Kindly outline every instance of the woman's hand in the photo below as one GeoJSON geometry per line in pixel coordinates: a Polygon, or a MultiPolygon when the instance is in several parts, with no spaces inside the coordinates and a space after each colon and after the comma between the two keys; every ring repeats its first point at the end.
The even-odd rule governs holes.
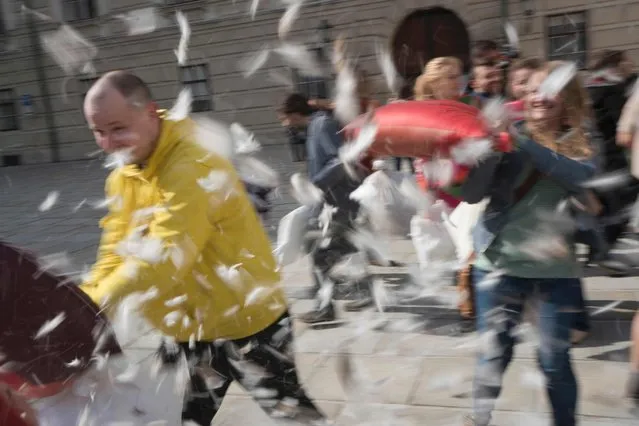
{"type": "Polygon", "coordinates": [[[617,132],[616,139],[617,145],[624,147],[629,147],[633,144],[632,143],[633,136],[631,132],[617,132]]]}

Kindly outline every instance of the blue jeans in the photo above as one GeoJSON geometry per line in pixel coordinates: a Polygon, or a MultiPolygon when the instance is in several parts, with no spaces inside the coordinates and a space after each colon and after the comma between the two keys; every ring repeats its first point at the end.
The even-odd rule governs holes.
{"type": "Polygon", "coordinates": [[[552,409],[555,426],[576,426],[575,416],[577,400],[577,384],[571,365],[570,351],[571,345],[570,338],[579,305],[580,279],[528,279],[502,275],[495,284],[485,286],[477,285],[486,276],[487,272],[473,267],[473,282],[475,286],[478,331],[482,342],[474,383],[473,407],[476,424],[483,426],[488,425],[495,402],[500,393],[504,373],[512,358],[515,338],[512,334],[514,327],[520,323],[523,306],[526,300],[535,299],[538,303],[538,325],[540,336],[540,345],[537,356],[539,365],[545,375],[547,392],[552,409]]]}

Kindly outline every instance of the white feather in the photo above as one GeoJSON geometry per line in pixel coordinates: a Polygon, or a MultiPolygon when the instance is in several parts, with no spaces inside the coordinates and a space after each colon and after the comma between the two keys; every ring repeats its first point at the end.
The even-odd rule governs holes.
{"type": "Polygon", "coordinates": [[[618,300],[610,303],[600,308],[599,308],[591,314],[591,316],[595,316],[612,310],[625,301],[621,300],[618,300]]]}
{"type": "Polygon", "coordinates": [[[342,146],[339,150],[339,158],[343,164],[352,164],[358,162],[374,142],[378,129],[378,125],[371,121],[369,121],[361,128],[357,137],[355,140],[342,146]]]}
{"type": "Polygon", "coordinates": [[[380,43],[376,43],[376,49],[377,59],[385,79],[388,88],[391,93],[396,93],[399,91],[401,80],[395,66],[392,56],[387,48],[383,47],[380,43]]]}
{"type": "Polygon", "coordinates": [[[250,132],[239,123],[232,123],[230,127],[230,131],[233,137],[235,146],[235,150],[236,154],[253,154],[261,150],[261,145],[256,139],[254,134],[250,132]]]}
{"type": "Polygon", "coordinates": [[[201,187],[207,192],[211,193],[215,192],[219,192],[223,193],[223,197],[225,198],[229,195],[233,188],[233,181],[228,173],[223,171],[217,170],[213,170],[206,177],[197,179],[197,184],[201,187]]]}
{"type": "Polygon", "coordinates": [[[165,306],[168,307],[174,307],[180,305],[184,303],[188,300],[188,296],[186,295],[181,295],[169,300],[165,302],[165,306]]]}
{"type": "Polygon", "coordinates": [[[98,49],[75,30],[68,25],[62,25],[55,31],[46,33],[41,36],[43,48],[64,71],[67,75],[71,76],[77,73],[82,73],[97,55],[98,49]]]}
{"type": "Polygon", "coordinates": [[[385,312],[385,307],[393,305],[395,303],[394,299],[389,292],[388,292],[382,279],[374,279],[372,287],[372,294],[377,308],[379,312],[385,312]]]}
{"type": "Polygon", "coordinates": [[[311,214],[311,209],[306,206],[302,206],[285,215],[279,222],[277,233],[277,243],[274,252],[276,258],[280,266],[286,266],[296,261],[303,252],[302,246],[303,246],[304,231],[308,226],[311,214]]]}
{"type": "Polygon", "coordinates": [[[240,63],[240,67],[243,73],[244,78],[250,77],[254,74],[261,68],[265,65],[269,58],[270,54],[270,48],[264,47],[259,51],[251,55],[240,63]]]}
{"type": "Polygon", "coordinates": [[[126,25],[128,34],[129,36],[140,35],[151,33],[156,30],[158,23],[157,9],[153,7],[145,7],[147,8],[138,9],[122,14],[115,15],[115,18],[120,19],[126,25]]]}
{"type": "Polygon", "coordinates": [[[259,1],[261,0],[252,0],[251,3],[249,12],[250,12],[251,19],[254,20],[259,6],[259,1]]]}
{"type": "Polygon", "coordinates": [[[288,65],[298,70],[303,76],[310,77],[319,77],[323,76],[324,72],[315,55],[302,45],[288,42],[287,43],[283,43],[277,48],[275,50],[288,65]]]}
{"type": "Polygon", "coordinates": [[[59,326],[61,325],[66,318],[65,312],[62,312],[52,319],[47,321],[43,324],[35,335],[33,340],[37,340],[49,334],[59,326]]]}
{"type": "Polygon", "coordinates": [[[360,115],[360,101],[357,92],[357,79],[355,73],[349,65],[344,65],[340,70],[337,76],[336,83],[336,93],[334,103],[334,113],[337,119],[342,123],[350,123],[360,115]]]}
{"type": "Polygon", "coordinates": [[[370,253],[381,265],[390,265],[388,250],[389,245],[387,241],[375,235],[369,231],[364,229],[359,229],[358,231],[352,232],[348,235],[349,240],[357,247],[359,251],[370,253]]]}
{"type": "Polygon", "coordinates": [[[190,88],[186,87],[181,90],[176,101],[174,105],[167,114],[167,119],[171,121],[179,121],[183,120],[188,117],[191,111],[192,99],[192,94],[190,88]]]}
{"type": "Polygon", "coordinates": [[[272,293],[273,289],[264,287],[257,287],[247,294],[244,302],[244,306],[248,306],[252,305],[261,301],[265,298],[272,293]]]}
{"type": "Polygon", "coordinates": [[[508,109],[506,107],[504,101],[498,98],[495,98],[488,100],[482,110],[482,117],[487,126],[492,129],[502,129],[507,122],[509,115],[508,109]]]}
{"type": "Polygon", "coordinates": [[[477,288],[483,290],[489,290],[494,288],[501,280],[506,271],[501,269],[492,271],[484,276],[482,280],[477,283],[477,288]]]}
{"type": "Polygon", "coordinates": [[[110,169],[115,169],[120,168],[132,163],[134,159],[133,156],[133,148],[125,148],[114,152],[108,155],[104,163],[104,167],[110,169]]]}
{"type": "Polygon", "coordinates": [[[291,178],[291,194],[300,204],[311,207],[320,204],[324,198],[324,193],[314,185],[304,176],[300,173],[295,173],[291,178]]]}
{"type": "Polygon", "coordinates": [[[423,163],[422,167],[424,175],[429,182],[433,182],[435,186],[443,188],[448,186],[452,183],[455,176],[455,166],[453,161],[447,158],[438,158],[423,163]]]}
{"type": "Polygon", "coordinates": [[[227,125],[212,119],[203,117],[194,117],[193,119],[196,125],[195,136],[198,144],[207,151],[221,156],[227,159],[232,159],[235,150],[233,137],[227,125]]]}
{"type": "Polygon", "coordinates": [[[581,184],[585,188],[593,188],[604,192],[628,185],[633,179],[632,175],[626,169],[603,174],[589,180],[581,184]]]}
{"type": "Polygon", "coordinates": [[[574,62],[570,62],[560,66],[552,71],[550,73],[539,86],[538,93],[546,98],[555,98],[574,77],[576,76],[578,69],[574,62]]]}
{"type": "MultiPolygon", "coordinates": [[[[318,309],[321,311],[328,307],[332,301],[334,290],[335,284],[331,279],[327,279],[321,282],[320,288],[317,294],[318,304],[318,309]]],[[[320,279],[320,275],[318,271],[315,272],[320,279]]]]}
{"type": "Polygon", "coordinates": [[[489,139],[468,139],[457,145],[452,148],[451,153],[453,160],[457,163],[463,165],[476,165],[482,161],[493,153],[493,142],[489,139]]]}
{"type": "Polygon", "coordinates": [[[516,29],[510,22],[506,22],[504,26],[504,28],[508,42],[511,48],[517,51],[519,50],[519,38],[518,33],[516,29]]]}
{"type": "Polygon", "coordinates": [[[187,18],[181,11],[176,11],[176,18],[181,34],[177,50],[175,52],[178,62],[182,66],[186,64],[188,51],[188,46],[191,34],[191,30],[190,25],[187,18]]]}
{"type": "Polygon", "coordinates": [[[295,21],[299,16],[303,2],[303,0],[297,0],[290,3],[285,12],[282,16],[279,23],[278,30],[278,35],[280,40],[284,40],[288,34],[293,25],[295,21]]]}
{"type": "Polygon", "coordinates": [[[275,188],[280,185],[279,174],[272,168],[256,158],[244,155],[238,155],[234,162],[239,175],[243,181],[263,187],[268,188],[275,188]]]}
{"type": "Polygon", "coordinates": [[[51,191],[47,196],[43,202],[39,205],[39,211],[44,212],[49,210],[57,203],[60,194],[59,191],[51,191]]]}

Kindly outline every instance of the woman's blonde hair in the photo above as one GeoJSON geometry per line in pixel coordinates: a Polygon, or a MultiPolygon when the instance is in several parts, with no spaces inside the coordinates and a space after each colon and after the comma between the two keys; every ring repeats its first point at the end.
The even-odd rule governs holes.
{"type": "MultiPolygon", "coordinates": [[[[559,94],[563,104],[563,109],[561,117],[561,124],[568,128],[568,132],[562,136],[554,133],[542,125],[537,125],[527,121],[526,126],[536,142],[560,154],[574,158],[587,158],[592,156],[593,148],[587,134],[587,123],[591,117],[588,95],[579,75],[577,73],[564,87],[559,94]]],[[[536,72],[550,73],[560,67],[568,64],[564,61],[552,61],[543,64],[536,72]]]]}
{"type": "Polygon", "coordinates": [[[460,71],[462,68],[462,64],[461,60],[455,57],[438,57],[429,61],[425,67],[423,72],[417,79],[414,86],[414,96],[415,100],[434,99],[436,92],[436,83],[449,72],[451,67],[457,67],[460,71]]]}

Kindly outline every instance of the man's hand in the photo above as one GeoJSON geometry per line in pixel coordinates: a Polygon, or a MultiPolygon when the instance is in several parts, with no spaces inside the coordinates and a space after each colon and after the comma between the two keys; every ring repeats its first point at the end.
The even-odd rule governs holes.
{"type": "Polygon", "coordinates": [[[616,139],[617,145],[624,147],[629,147],[632,145],[633,135],[631,132],[618,132],[616,136],[616,139]]]}

